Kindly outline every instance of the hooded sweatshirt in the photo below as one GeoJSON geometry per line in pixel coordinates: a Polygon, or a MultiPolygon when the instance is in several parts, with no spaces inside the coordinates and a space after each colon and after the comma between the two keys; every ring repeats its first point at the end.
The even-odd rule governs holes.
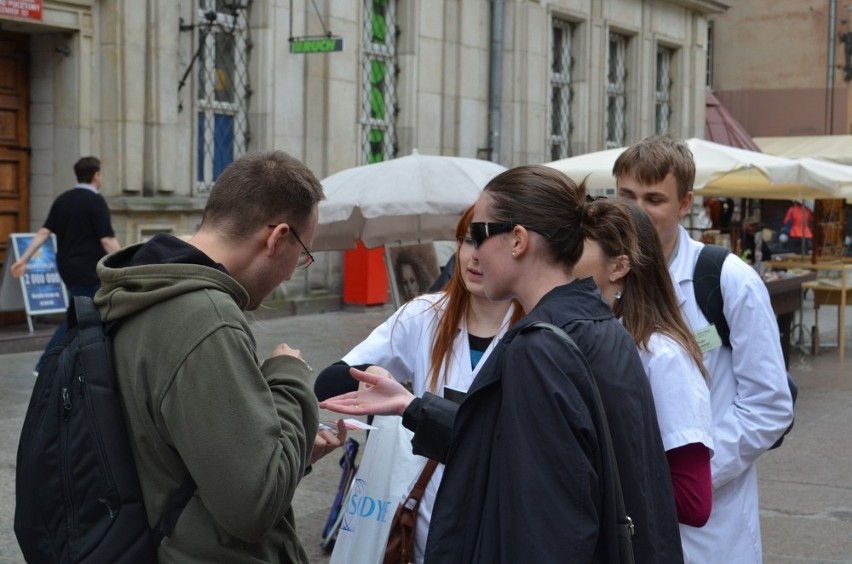
{"type": "Polygon", "coordinates": [[[243,312],[249,301],[248,292],[220,266],[193,246],[168,235],[159,235],[145,244],[128,247],[101,260],[97,269],[103,285],[94,299],[104,321],[121,321],[114,339],[114,357],[120,393],[150,526],[156,523],[170,498],[189,474],[199,487],[179,518],[172,536],[163,540],[158,552],[159,562],[309,562],[297,536],[291,504],[297,484],[305,473],[318,424],[318,408],[309,381],[309,367],[300,359],[289,356],[274,356],[259,366],[254,338],[243,312]]]}

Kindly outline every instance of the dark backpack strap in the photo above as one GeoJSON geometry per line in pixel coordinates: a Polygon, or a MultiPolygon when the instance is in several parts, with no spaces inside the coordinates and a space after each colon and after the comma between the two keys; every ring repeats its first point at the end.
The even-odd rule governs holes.
{"type": "Polygon", "coordinates": [[[730,330],[723,311],[724,302],[721,287],[721,275],[722,267],[729,251],[722,247],[715,245],[705,245],[699,255],[694,271],[693,282],[696,301],[702,313],[715,327],[724,345],[730,348],[730,330]]]}
{"type": "Polygon", "coordinates": [[[70,304],[67,316],[69,329],[75,326],[79,327],[81,334],[92,328],[97,328],[97,333],[101,333],[102,324],[99,312],[97,308],[94,304],[93,299],[87,296],[74,296],[70,304]]]}
{"type": "Polygon", "coordinates": [[[197,488],[197,486],[191,476],[188,476],[172,496],[158,521],[152,529],[152,535],[155,546],[159,546],[162,541],[165,537],[170,537],[173,532],[178,519],[183,510],[193,495],[197,488]]]}
{"type": "Polygon", "coordinates": [[[67,316],[69,329],[78,325],[81,334],[85,333],[86,335],[81,335],[83,342],[87,342],[84,337],[91,333],[93,338],[100,338],[100,330],[109,337],[114,337],[118,328],[126,318],[115,320],[108,322],[102,322],[99,311],[94,303],[93,299],[87,296],[75,296],[70,303],[67,316]],[[86,330],[92,328],[97,328],[95,332],[86,330]]]}
{"type": "MultiPolygon", "coordinates": [[[[714,324],[724,346],[730,348],[730,330],[723,311],[724,302],[721,290],[721,274],[722,266],[729,252],[727,249],[714,245],[705,245],[699,255],[694,272],[694,291],[697,304],[708,321],[714,324]]],[[[799,386],[787,371],[787,381],[794,407],[799,386]]],[[[770,449],[779,448],[785,435],[789,433],[793,426],[792,422],[785,432],[770,449]]]]}

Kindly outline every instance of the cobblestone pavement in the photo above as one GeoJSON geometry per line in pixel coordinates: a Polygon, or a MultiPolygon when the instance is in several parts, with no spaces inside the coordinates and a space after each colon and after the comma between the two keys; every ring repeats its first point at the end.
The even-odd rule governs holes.
{"type": "MultiPolygon", "coordinates": [[[[848,433],[852,425],[852,345],[847,338],[847,360],[840,364],[836,349],[825,349],[816,357],[797,351],[793,353],[791,371],[800,384],[795,428],[782,447],[765,455],[759,463],[762,526],[765,560],[769,564],[852,563],[852,433],[848,433]]],[[[263,312],[253,324],[261,358],[267,356],[277,343],[284,342],[301,350],[304,357],[317,371],[337,360],[391,313],[393,309],[386,307],[347,309],[337,312],[289,317],[270,317],[270,312],[263,312]]],[[[13,532],[15,455],[22,421],[34,380],[31,373],[38,351],[3,355],[0,364],[3,392],[0,396],[0,563],[23,562],[13,532]]],[[[328,557],[319,545],[320,534],[339,479],[338,455],[333,454],[317,464],[313,473],[300,484],[294,504],[299,532],[313,563],[328,563],[328,557]]],[[[836,307],[820,309],[821,344],[836,343],[836,307]]],[[[813,310],[806,301],[803,327],[813,326],[813,310]]],[[[354,437],[363,443],[363,434],[354,437]]]]}

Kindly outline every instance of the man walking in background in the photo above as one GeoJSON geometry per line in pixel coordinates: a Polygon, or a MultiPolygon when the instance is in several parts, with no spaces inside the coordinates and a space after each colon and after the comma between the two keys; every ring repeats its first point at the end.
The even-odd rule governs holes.
{"type": "MultiPolygon", "coordinates": [[[[11,267],[12,276],[19,279],[25,271],[27,262],[54,232],[57,238],[57,264],[59,273],[68,291],[70,303],[74,296],[94,296],[100,285],[95,266],[102,257],[120,248],[111,224],[110,213],[105,200],[99,193],[101,182],[101,164],[99,159],[93,156],[80,158],[73,166],[78,183],[74,188],[63,193],[52,204],[46,221],[33,238],[22,256],[11,267]]],[[[35,368],[36,375],[41,367],[46,352],[60,342],[68,327],[66,319],[56,330],[35,368]]]]}

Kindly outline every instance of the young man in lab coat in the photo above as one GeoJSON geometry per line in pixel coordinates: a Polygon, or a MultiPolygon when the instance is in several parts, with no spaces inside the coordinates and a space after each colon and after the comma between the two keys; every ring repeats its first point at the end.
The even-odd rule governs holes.
{"type": "Polygon", "coordinates": [[[660,236],[682,312],[702,347],[704,362],[711,376],[710,384],[714,429],[714,453],[711,463],[713,486],[713,509],[708,523],[702,528],[681,528],[686,562],[758,563],[762,562],[756,460],[775,443],[791,423],[793,414],[777,323],[765,284],[751,266],[732,254],[727,257],[721,270],[721,287],[724,303],[724,314],[730,329],[730,347],[723,346],[718,333],[701,312],[694,296],[693,273],[703,244],[691,238],[679,222],[690,211],[696,167],[687,145],[664,136],[653,136],[632,145],[619,156],[613,168],[620,197],[636,201],[651,217],[660,236]]]}

